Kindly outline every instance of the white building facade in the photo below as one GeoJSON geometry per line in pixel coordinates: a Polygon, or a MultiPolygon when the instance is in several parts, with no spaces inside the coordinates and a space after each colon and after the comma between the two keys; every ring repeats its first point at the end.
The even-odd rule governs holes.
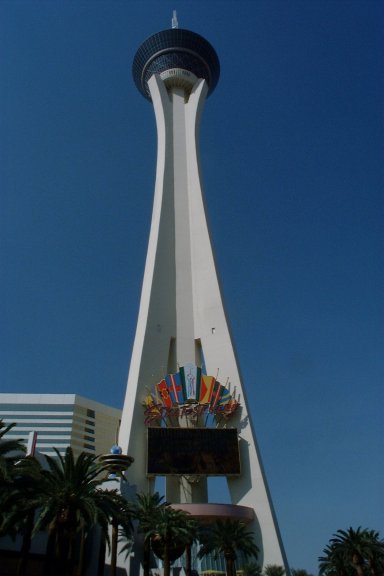
{"type": "Polygon", "coordinates": [[[6,424],[15,423],[15,427],[8,432],[7,438],[21,439],[27,447],[31,432],[36,432],[36,443],[34,447],[38,452],[51,456],[55,456],[54,446],[63,455],[67,447],[71,446],[76,456],[83,451],[96,455],[110,452],[111,445],[115,445],[121,417],[121,410],[102,404],[75,394],[24,394],[0,393],[0,417],[6,424]]]}

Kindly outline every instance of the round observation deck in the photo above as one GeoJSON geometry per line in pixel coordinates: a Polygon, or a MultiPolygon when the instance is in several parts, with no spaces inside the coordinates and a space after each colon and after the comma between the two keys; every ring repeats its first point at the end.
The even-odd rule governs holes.
{"type": "MultiPolygon", "coordinates": [[[[139,47],[134,58],[132,70],[134,80],[137,87],[144,97],[151,101],[150,92],[148,86],[148,81],[153,74],[163,75],[168,72],[167,77],[169,83],[170,74],[174,76],[176,82],[181,84],[184,70],[186,78],[190,72],[192,78],[204,78],[208,86],[208,97],[216,87],[220,73],[220,64],[216,52],[209,42],[196,33],[184,29],[174,28],[159,32],[151,36],[139,47]]],[[[184,79],[188,83],[188,78],[184,79]]]]}

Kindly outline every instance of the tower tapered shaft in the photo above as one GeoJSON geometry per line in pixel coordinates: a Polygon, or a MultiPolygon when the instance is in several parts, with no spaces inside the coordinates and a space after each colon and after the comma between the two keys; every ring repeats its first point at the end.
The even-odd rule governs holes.
{"type": "MultiPolygon", "coordinates": [[[[155,192],[151,227],[136,334],[132,354],[119,440],[124,451],[136,459],[129,472],[130,483],[139,491],[153,490],[153,478],[148,478],[146,471],[146,430],[143,413],[143,401],[152,386],[166,375],[177,372],[179,367],[191,363],[203,368],[206,374],[220,374],[221,380],[235,387],[241,399],[241,408],[231,417],[230,426],[238,428],[241,465],[241,475],[226,478],[232,504],[254,509],[253,526],[260,551],[259,561],[263,564],[286,564],[283,550],[259,454],[221,295],[205,212],[200,173],[198,142],[200,118],[206,98],[213,90],[219,77],[219,64],[216,54],[208,42],[198,35],[185,30],[173,29],[154,35],[141,46],[134,60],[134,77],[139,90],[153,103],[156,119],[158,142],[155,192]]],[[[179,505],[208,505],[207,477],[201,476],[197,483],[183,476],[167,476],[166,499],[179,505]]],[[[181,418],[175,425],[183,427],[187,423],[181,418]]]]}

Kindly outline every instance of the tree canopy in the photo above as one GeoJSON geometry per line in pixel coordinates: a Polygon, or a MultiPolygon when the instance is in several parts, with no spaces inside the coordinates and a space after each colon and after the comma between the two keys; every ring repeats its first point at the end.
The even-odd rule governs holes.
{"type": "Polygon", "coordinates": [[[200,540],[201,546],[198,555],[201,558],[206,555],[212,553],[216,555],[222,553],[225,559],[227,576],[235,576],[236,572],[236,566],[237,552],[241,551],[246,558],[251,557],[257,559],[259,550],[254,541],[253,532],[247,528],[245,524],[240,521],[227,519],[223,520],[218,519],[212,525],[208,525],[205,530],[202,531],[200,540]]]}
{"type": "Polygon", "coordinates": [[[379,576],[383,574],[384,568],[384,541],[380,538],[379,533],[373,530],[359,528],[355,529],[351,527],[347,530],[340,529],[333,535],[323,551],[323,556],[319,557],[319,568],[320,576],[365,576],[370,573],[373,576],[379,576]]]}

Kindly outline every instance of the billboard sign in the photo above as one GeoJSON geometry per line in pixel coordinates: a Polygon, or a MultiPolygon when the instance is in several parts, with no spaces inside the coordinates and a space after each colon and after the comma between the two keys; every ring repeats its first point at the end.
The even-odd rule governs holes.
{"type": "Polygon", "coordinates": [[[236,428],[189,428],[149,427],[147,431],[148,435],[147,458],[147,475],[184,475],[227,476],[240,474],[240,460],[238,434],[236,428]]]}

